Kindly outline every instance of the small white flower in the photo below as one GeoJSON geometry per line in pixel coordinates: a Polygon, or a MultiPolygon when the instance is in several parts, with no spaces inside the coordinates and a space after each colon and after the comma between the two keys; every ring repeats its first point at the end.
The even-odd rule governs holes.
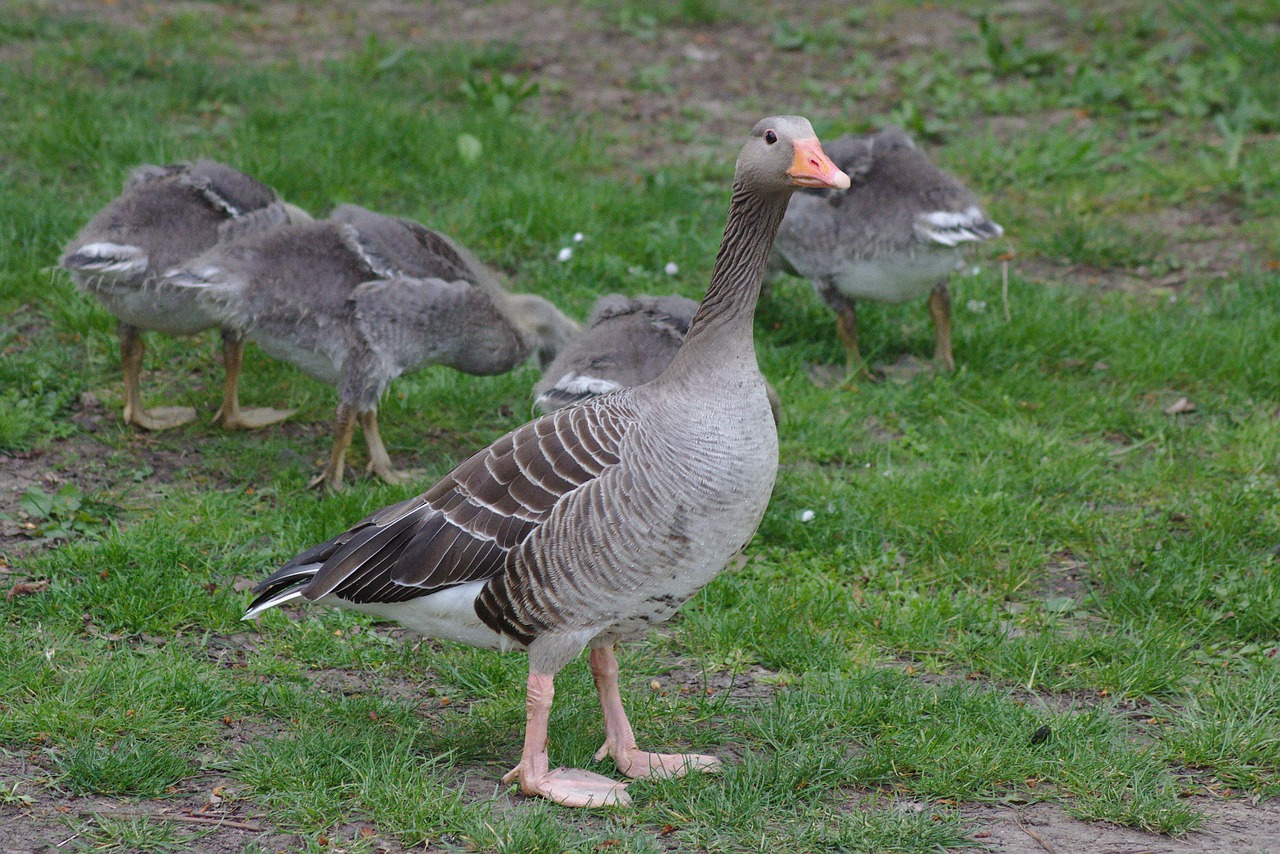
{"type": "Polygon", "coordinates": [[[812,510],[805,510],[800,514],[799,518],[802,523],[807,523],[811,521],[815,518],[815,512],[812,510]]]}
{"type": "Polygon", "coordinates": [[[984,301],[970,299],[966,305],[968,310],[974,313],[983,313],[987,307],[987,303],[984,301]]]}
{"type": "Polygon", "coordinates": [[[557,261],[562,262],[567,262],[573,256],[573,250],[569,247],[565,247],[560,249],[557,255],[557,261]]]}
{"type": "Polygon", "coordinates": [[[679,266],[674,262],[668,262],[664,268],[664,272],[668,275],[675,276],[679,271],[679,266]]]}
{"type": "Polygon", "coordinates": [[[972,276],[976,276],[980,274],[980,266],[975,265],[970,268],[969,275],[972,276]]]}
{"type": "Polygon", "coordinates": [[[582,232],[578,232],[573,235],[573,241],[576,243],[580,243],[586,238],[582,232]]]}

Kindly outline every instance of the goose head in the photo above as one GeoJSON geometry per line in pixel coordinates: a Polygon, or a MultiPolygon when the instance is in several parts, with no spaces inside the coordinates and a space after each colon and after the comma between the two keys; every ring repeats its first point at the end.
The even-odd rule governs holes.
{"type": "Polygon", "coordinates": [[[509,305],[518,327],[526,331],[540,370],[545,370],[559,352],[569,345],[579,334],[580,326],[567,317],[549,301],[539,296],[528,294],[511,294],[509,305]]]}
{"type": "Polygon", "coordinates": [[[758,192],[789,193],[798,187],[825,189],[847,189],[850,185],[850,178],[836,166],[824,152],[808,120],[799,116],[774,116],[762,120],[755,125],[737,160],[736,171],[738,178],[758,192]]]}
{"type": "Polygon", "coordinates": [[[285,202],[283,206],[286,214],[287,224],[295,225],[314,221],[313,218],[303,209],[293,204],[285,202]]]}

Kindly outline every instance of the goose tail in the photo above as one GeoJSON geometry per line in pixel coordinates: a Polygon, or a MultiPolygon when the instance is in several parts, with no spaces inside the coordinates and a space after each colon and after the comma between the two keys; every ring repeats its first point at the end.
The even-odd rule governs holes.
{"type": "Polygon", "coordinates": [[[251,620],[267,610],[302,597],[303,591],[321,568],[322,563],[308,563],[300,565],[288,565],[278,570],[253,588],[254,598],[241,620],[251,620]]]}
{"type": "Polygon", "coordinates": [[[146,251],[137,246],[116,244],[107,242],[96,242],[82,245],[62,256],[59,261],[59,265],[79,278],[116,282],[135,280],[147,271],[149,258],[146,251]]]}

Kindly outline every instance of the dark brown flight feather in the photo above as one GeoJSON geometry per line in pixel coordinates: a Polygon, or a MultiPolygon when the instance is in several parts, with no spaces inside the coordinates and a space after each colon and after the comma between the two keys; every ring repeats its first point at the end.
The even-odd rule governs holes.
{"type": "MultiPolygon", "coordinates": [[[[312,602],[330,594],[352,603],[398,602],[432,594],[448,587],[501,575],[514,551],[552,514],[565,498],[619,462],[619,447],[632,421],[628,395],[620,395],[601,405],[588,405],[555,412],[520,427],[458,466],[425,494],[378,511],[336,537],[298,555],[257,586],[251,608],[300,586],[304,597],[312,602]]],[[[506,603],[509,581],[491,586],[477,603],[477,612],[489,627],[527,643],[529,627],[518,622],[506,603]]]]}

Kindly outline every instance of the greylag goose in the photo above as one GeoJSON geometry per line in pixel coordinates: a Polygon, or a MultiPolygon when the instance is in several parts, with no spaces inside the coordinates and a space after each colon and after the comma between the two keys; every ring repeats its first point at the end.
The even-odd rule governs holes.
{"type": "MultiPolygon", "coordinates": [[[[141,165],[128,176],[122,193],[94,216],[69,243],[59,261],[82,292],[95,296],[117,319],[125,388],[124,421],[149,430],[165,430],[189,422],[197,415],[192,407],[161,407],[147,411],[142,402],[140,376],[145,347],[141,332],[146,330],[181,336],[194,334],[217,326],[190,293],[164,287],[160,279],[165,270],[208,249],[221,240],[308,219],[304,211],[281,202],[273,189],[238,171],[214,161],[200,160],[193,164],[141,165]]],[[[225,377],[223,404],[213,419],[227,429],[256,428],[281,421],[292,413],[268,408],[240,410],[238,402],[238,382],[243,356],[243,339],[234,332],[222,330],[225,377]]]]}
{"type": "Polygon", "coordinates": [[[561,352],[547,368],[534,390],[534,408],[545,413],[618,389],[642,384],[655,378],[667,367],[682,343],[699,305],[696,301],[674,295],[660,297],[644,296],[629,298],[617,293],[598,298],[583,333],[561,352]]]}
{"type": "Polygon", "coordinates": [[[340,205],[327,220],[286,227],[228,242],[169,272],[165,281],[176,289],[198,293],[202,308],[224,325],[254,340],[264,351],[339,389],[334,443],[328,464],[311,485],[335,490],[341,488],[345,456],[358,420],[369,452],[368,470],[391,483],[405,477],[395,471],[378,431],[376,401],[399,374],[429,364],[441,364],[476,376],[508,372],[536,351],[543,365],[578,331],[576,325],[540,296],[507,293],[493,273],[455,242],[413,221],[378,214],[353,205],[340,205]]]}
{"type": "Polygon", "coordinates": [[[932,164],[903,130],[891,127],[871,136],[843,136],[827,146],[831,157],[853,180],[850,190],[797,192],[792,199],[775,243],[774,267],[811,280],[820,297],[837,313],[837,331],[845,346],[850,374],[861,364],[857,340],[855,300],[902,303],[928,294],[928,308],[935,327],[935,363],[941,370],[954,370],[947,277],[961,259],[960,244],[999,237],[1004,230],[984,213],[976,197],[951,175],[932,164]]]}
{"type": "Polygon", "coordinates": [[[657,379],[545,415],[509,433],[464,462],[422,495],[377,511],[343,533],[298,555],[258,585],[245,619],[294,600],[346,607],[393,620],[422,634],[500,650],[526,650],[529,657],[525,739],[520,761],[504,778],[526,793],[571,806],[627,804],[626,784],[583,769],[550,769],[547,744],[555,674],[586,647],[604,715],[605,741],[596,758],[612,757],[622,774],[634,778],[714,769],[719,760],[709,756],[652,753],[640,750],[622,705],[614,645],[665,620],[730,562],[752,538],[767,504],[777,471],[777,436],[753,346],[753,315],[771,244],[794,186],[847,188],[849,179],[826,157],[807,119],[776,116],[757,123],[738,158],[728,218],[708,291],[673,362],[657,379]]]}
{"type": "MultiPolygon", "coordinates": [[[[610,294],[599,298],[594,306],[585,331],[557,356],[534,389],[534,409],[544,414],[618,389],[642,384],[656,378],[669,364],[682,343],[699,305],[696,301],[674,295],[661,297],[643,296],[628,298],[619,294],[610,294]]],[[[766,386],[776,425],[780,416],[780,399],[771,385],[766,386]]]]}

